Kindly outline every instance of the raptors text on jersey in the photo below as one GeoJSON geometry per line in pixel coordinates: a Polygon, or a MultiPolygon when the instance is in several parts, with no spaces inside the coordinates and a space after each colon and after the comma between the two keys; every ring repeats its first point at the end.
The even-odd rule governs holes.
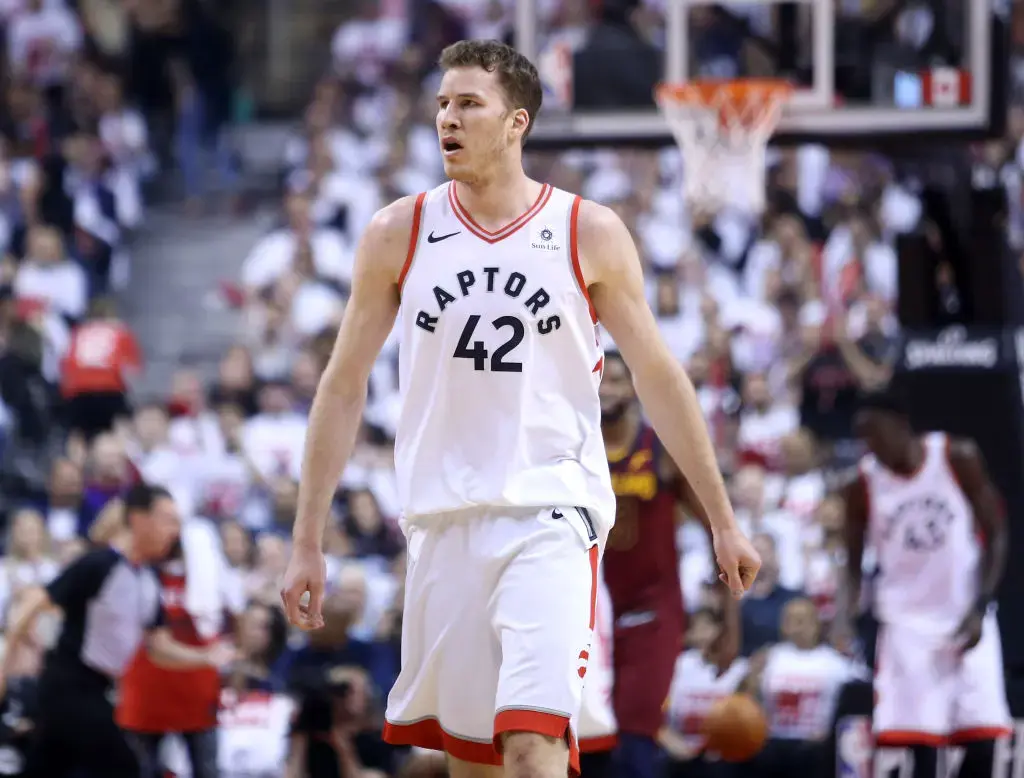
{"type": "Polygon", "coordinates": [[[460,205],[455,183],[447,183],[418,197],[408,257],[400,279],[402,348],[399,357],[399,379],[403,401],[396,443],[396,464],[401,502],[406,519],[414,523],[429,515],[483,506],[575,505],[588,509],[599,524],[602,541],[614,517],[614,502],[600,428],[598,389],[603,361],[596,330],[596,319],[581,271],[576,242],[580,197],[544,185],[532,208],[497,232],[484,229],[460,205]]]}

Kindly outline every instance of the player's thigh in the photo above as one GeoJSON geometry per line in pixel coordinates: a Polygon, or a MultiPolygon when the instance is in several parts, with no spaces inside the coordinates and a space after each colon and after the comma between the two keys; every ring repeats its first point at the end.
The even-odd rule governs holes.
{"type": "Polygon", "coordinates": [[[959,685],[954,716],[954,729],[951,735],[956,743],[965,743],[978,740],[993,740],[1010,734],[1012,723],[1007,703],[999,629],[995,613],[991,612],[984,618],[982,636],[977,646],[964,654],[959,675],[959,685]]]}
{"type": "Polygon", "coordinates": [[[495,703],[495,734],[505,731],[530,731],[553,737],[563,737],[567,720],[578,716],[595,612],[595,588],[598,553],[596,546],[589,547],[568,515],[572,509],[560,509],[553,519],[549,510],[535,517],[531,536],[502,572],[491,602],[491,618],[501,648],[501,665],[495,703]]]}
{"type": "Polygon", "coordinates": [[[896,747],[915,745],[931,745],[942,741],[951,731],[957,687],[957,659],[955,651],[946,641],[897,625],[883,624],[879,628],[874,685],[875,703],[872,725],[879,746],[896,747]]]}
{"type": "Polygon", "coordinates": [[[422,747],[443,750],[465,761],[478,762],[483,751],[492,752],[494,699],[501,653],[488,616],[488,604],[499,570],[473,548],[475,528],[472,522],[453,524],[437,530],[413,530],[409,536],[409,554],[402,634],[402,668],[388,699],[386,733],[390,742],[406,742],[422,747]]]}

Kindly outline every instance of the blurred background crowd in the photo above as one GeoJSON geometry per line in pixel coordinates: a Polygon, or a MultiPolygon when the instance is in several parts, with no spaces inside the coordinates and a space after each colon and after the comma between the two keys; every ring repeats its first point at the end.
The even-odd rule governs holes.
{"type": "MultiPolygon", "coordinates": [[[[437,55],[446,44],[463,37],[508,37],[512,4],[503,1],[423,0],[404,15],[401,2],[302,3],[284,32],[272,24],[275,2],[256,9],[223,0],[3,0],[0,129],[0,509],[6,526],[0,569],[0,622],[27,587],[45,583],[86,547],[107,506],[140,478],[169,487],[186,517],[218,525],[226,564],[225,591],[244,660],[225,677],[223,727],[245,730],[240,700],[253,691],[300,698],[311,671],[334,670],[331,682],[344,691],[346,718],[337,735],[352,740],[358,770],[396,773],[406,757],[378,741],[381,702],[398,671],[404,567],[392,457],[398,410],[397,334],[390,339],[375,370],[358,450],[338,489],[325,544],[329,558],[326,629],[308,637],[288,634],[278,607],[279,580],[286,561],[309,405],[345,307],[356,242],[374,211],[395,198],[433,188],[443,177],[433,123],[437,55]],[[290,121],[266,143],[253,110],[290,121]],[[253,64],[252,51],[288,52],[293,47],[310,55],[253,64]],[[199,281],[188,287],[163,284],[163,279],[194,272],[199,281]]],[[[741,523],[756,536],[765,566],[743,609],[743,657],[780,640],[803,639],[779,631],[785,603],[806,596],[826,625],[835,611],[843,553],[841,504],[829,492],[834,473],[858,456],[850,428],[857,391],[886,384],[896,351],[897,235],[917,227],[923,205],[891,159],[807,145],[771,155],[768,213],[758,220],[745,213],[688,211],[682,202],[678,151],[610,149],[527,154],[531,175],[615,208],[636,238],[663,335],[696,384],[741,523]]],[[[1024,101],[1013,106],[1008,136],[973,151],[996,171],[1009,200],[1008,241],[1024,251],[1024,101]]],[[[678,533],[684,599],[691,611],[704,606],[712,559],[698,523],[685,522],[678,533]]],[[[581,42],[607,24],[601,1],[539,0],[554,35],[581,42]]],[[[289,735],[289,716],[277,716],[257,737],[237,735],[258,774],[275,774],[289,735]]],[[[630,16],[624,34],[642,35],[658,26],[662,5],[651,1],[630,16]]],[[[1024,98],[1024,14],[1017,16],[1013,95],[1024,98]]],[[[724,45],[707,47],[708,68],[740,53],[724,45]]],[[[692,646],[708,641],[705,621],[694,618],[692,646]]],[[[957,292],[940,271],[935,284],[949,284],[948,311],[955,317],[957,292]]],[[[23,664],[26,677],[38,671],[38,656],[23,664]]]]}

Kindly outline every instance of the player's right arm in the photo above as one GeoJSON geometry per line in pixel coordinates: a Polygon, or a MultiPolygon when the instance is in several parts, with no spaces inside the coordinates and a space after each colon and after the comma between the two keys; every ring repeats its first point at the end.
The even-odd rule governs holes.
{"type": "Polygon", "coordinates": [[[303,459],[296,519],[293,530],[293,548],[281,595],[290,623],[306,629],[322,627],[321,610],[325,576],[322,543],[330,505],[344,468],[354,447],[366,400],[369,374],[395,322],[399,304],[398,280],[410,248],[416,198],[401,198],[375,214],[362,238],[356,254],[351,293],[333,351],[319,383],[311,409],[303,459]],[[305,613],[299,601],[308,590],[311,599],[305,613]]]}

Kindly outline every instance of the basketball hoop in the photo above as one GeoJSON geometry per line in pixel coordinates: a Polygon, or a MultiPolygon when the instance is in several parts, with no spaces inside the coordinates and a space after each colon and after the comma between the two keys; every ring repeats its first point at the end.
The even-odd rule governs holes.
{"type": "Polygon", "coordinates": [[[776,79],[742,79],[738,80],[707,80],[659,85],[656,90],[656,100],[682,152],[684,195],[688,203],[713,211],[727,204],[760,213],[765,207],[766,146],[781,118],[782,110],[794,89],[788,82],[776,79]]]}

